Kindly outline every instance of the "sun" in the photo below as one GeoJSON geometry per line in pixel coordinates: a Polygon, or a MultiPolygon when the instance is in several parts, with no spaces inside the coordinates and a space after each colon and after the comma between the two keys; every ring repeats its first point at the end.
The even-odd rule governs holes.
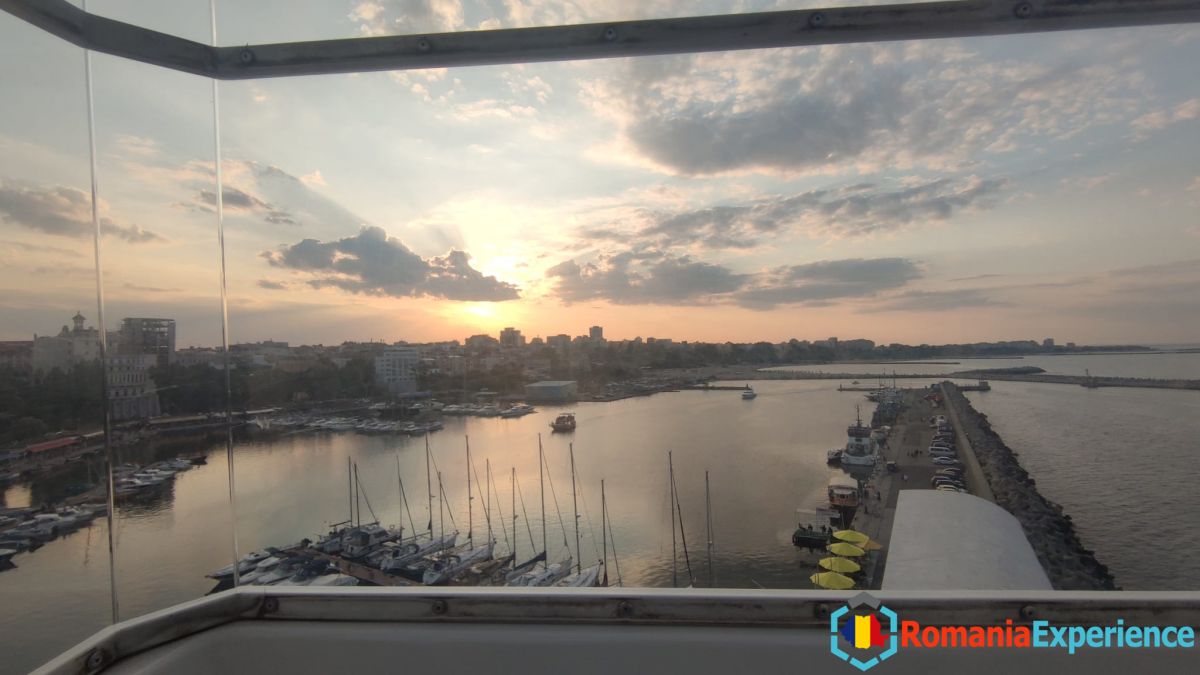
{"type": "Polygon", "coordinates": [[[496,309],[492,303],[469,303],[462,307],[461,311],[473,318],[486,319],[494,319],[498,316],[496,309]]]}

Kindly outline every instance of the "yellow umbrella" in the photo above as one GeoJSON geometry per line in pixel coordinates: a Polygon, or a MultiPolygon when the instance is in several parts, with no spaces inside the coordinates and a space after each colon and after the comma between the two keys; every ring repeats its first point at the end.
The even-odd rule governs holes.
{"type": "Polygon", "coordinates": [[[836,555],[850,557],[859,557],[865,555],[865,551],[858,547],[848,543],[842,542],[838,542],[827,546],[828,550],[836,555]]]}
{"type": "Polygon", "coordinates": [[[834,590],[844,590],[853,588],[855,584],[853,580],[843,575],[836,572],[821,572],[810,575],[810,580],[816,585],[822,588],[834,590]]]}
{"type": "Polygon", "coordinates": [[[827,557],[820,560],[819,565],[823,568],[835,572],[847,574],[855,573],[861,571],[861,566],[857,563],[846,558],[838,557],[827,557]]]}
{"type": "Polygon", "coordinates": [[[876,541],[872,540],[868,540],[865,542],[856,545],[865,551],[878,550],[882,549],[884,547],[876,541]]]}
{"type": "Polygon", "coordinates": [[[866,534],[852,530],[843,530],[834,532],[832,536],[837,539],[851,544],[860,546],[865,542],[869,541],[869,537],[866,534]]]}

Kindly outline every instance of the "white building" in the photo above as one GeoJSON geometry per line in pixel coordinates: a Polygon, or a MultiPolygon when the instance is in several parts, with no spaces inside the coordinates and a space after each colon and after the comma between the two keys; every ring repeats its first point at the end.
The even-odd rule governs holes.
{"type": "Polygon", "coordinates": [[[157,364],[158,356],[154,354],[118,354],[108,358],[108,388],[112,419],[116,421],[154,417],[161,414],[159,402],[154,384],[149,374],[150,369],[157,364]]]}
{"type": "Polygon", "coordinates": [[[420,356],[418,350],[408,347],[389,347],[374,359],[376,384],[383,388],[392,396],[404,396],[417,392],[417,373],[420,362],[420,356]]]}
{"type": "Polygon", "coordinates": [[[73,318],[73,328],[63,327],[57,336],[35,336],[32,352],[32,363],[34,371],[47,372],[57,368],[65,372],[78,364],[97,360],[100,355],[99,335],[97,329],[84,327],[85,318],[78,312],[73,318]]]}

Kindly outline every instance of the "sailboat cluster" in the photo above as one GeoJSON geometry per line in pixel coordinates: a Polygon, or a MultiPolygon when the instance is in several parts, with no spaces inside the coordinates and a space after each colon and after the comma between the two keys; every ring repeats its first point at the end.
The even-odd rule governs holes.
{"type": "Polygon", "coordinates": [[[548,560],[546,502],[548,467],[539,435],[538,450],[542,517],[540,552],[537,547],[515,469],[511,470],[512,523],[510,540],[502,506],[495,500],[507,554],[499,557],[493,524],[493,495],[498,496],[490,461],[486,461],[485,478],[482,482],[471,459],[470,440],[466,438],[468,526],[464,542],[446,501],[445,479],[433,456],[426,435],[426,472],[428,519],[424,528],[418,528],[413,520],[397,456],[397,481],[401,506],[410,526],[382,527],[358,478],[357,466],[348,459],[349,519],[333,525],[325,536],[284,547],[256,551],[208,575],[219,582],[216,591],[231,585],[303,585],[308,586],[391,585],[477,585],[534,587],[543,586],[578,587],[609,585],[606,567],[611,531],[602,483],[604,557],[586,568],[581,562],[577,482],[573,444],[570,451],[574,513],[575,546],[572,551],[551,478],[549,485],[562,534],[562,553],[553,563],[548,560]],[[518,497],[534,554],[526,561],[517,563],[518,497]],[[484,502],[487,528],[481,541],[476,539],[474,505],[477,498],[484,502]],[[365,502],[370,517],[364,524],[361,505],[365,502]]]}

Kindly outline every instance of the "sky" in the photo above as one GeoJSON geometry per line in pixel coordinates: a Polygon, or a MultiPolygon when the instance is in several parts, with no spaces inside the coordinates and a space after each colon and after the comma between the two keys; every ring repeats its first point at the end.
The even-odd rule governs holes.
{"type": "MultiPolygon", "coordinates": [[[[517,326],[527,335],[581,334],[598,323],[611,339],[655,336],[716,342],[866,337],[880,342],[939,343],[1046,338],[1092,344],[1200,342],[1200,68],[1200,26],[1165,27],[274,79],[219,84],[219,111],[231,340],[337,344],[345,340],[436,341],[517,326]]],[[[209,80],[96,54],[93,61],[103,292],[109,329],[124,316],[173,316],[180,346],[220,344],[220,311],[212,88],[209,80]]],[[[97,293],[90,209],[87,114],[82,51],[0,12],[0,340],[55,333],[78,310],[96,324],[97,293]]],[[[217,2],[219,45],[481,29],[808,7],[817,2],[452,0],[217,2]]],[[[94,0],[88,10],[202,42],[210,41],[207,0],[94,0]]]]}

